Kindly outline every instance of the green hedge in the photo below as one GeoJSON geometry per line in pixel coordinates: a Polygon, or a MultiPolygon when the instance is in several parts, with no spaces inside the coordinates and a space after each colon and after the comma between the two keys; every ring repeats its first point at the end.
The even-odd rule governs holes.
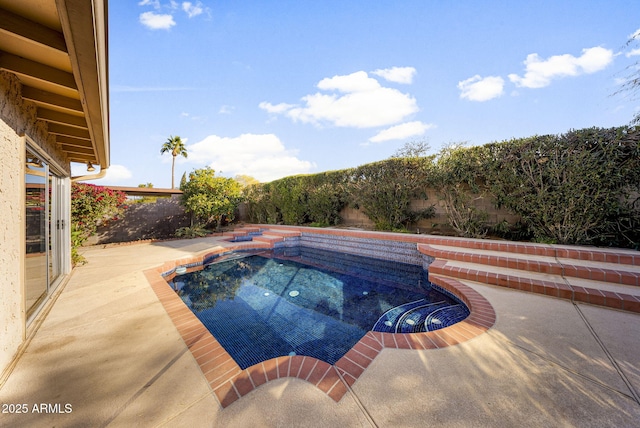
{"type": "Polygon", "coordinates": [[[288,177],[268,183],[252,185],[245,191],[250,220],[259,223],[334,225],[340,222],[339,211],[348,205],[361,209],[379,230],[403,230],[420,219],[434,216],[434,205],[424,211],[411,210],[411,201],[427,199],[427,189],[434,189],[447,217],[448,224],[459,236],[482,237],[488,233],[499,234],[506,237],[565,244],[587,244],[638,248],[640,241],[640,127],[619,127],[610,129],[593,128],[571,131],[561,135],[545,135],[493,143],[482,146],[468,147],[452,145],[429,157],[393,158],[344,170],[288,177]],[[488,215],[477,202],[482,199],[490,199],[497,208],[504,208],[521,218],[520,224],[487,225],[488,215]]]}
{"type": "Polygon", "coordinates": [[[488,153],[487,183],[498,207],[502,206],[520,216],[535,240],[563,244],[586,244],[637,247],[640,241],[640,201],[637,196],[640,189],[640,128],[621,127],[608,129],[592,128],[568,132],[559,136],[549,135],[516,140],[485,146],[488,153]]]}

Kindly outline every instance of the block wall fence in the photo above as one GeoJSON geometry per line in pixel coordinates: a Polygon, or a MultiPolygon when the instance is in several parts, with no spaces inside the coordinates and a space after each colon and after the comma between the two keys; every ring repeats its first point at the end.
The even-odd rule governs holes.
{"type": "MultiPolygon", "coordinates": [[[[190,219],[180,203],[180,195],[170,198],[158,198],[155,203],[143,203],[130,205],[121,219],[99,227],[96,234],[89,239],[85,245],[95,245],[151,239],[163,239],[172,237],[176,229],[190,225],[190,219]]],[[[435,217],[421,220],[415,224],[410,225],[410,232],[452,234],[452,229],[445,227],[448,221],[445,209],[439,203],[435,190],[427,190],[428,200],[414,200],[411,207],[415,210],[426,209],[435,203],[435,217]]],[[[505,210],[495,208],[490,198],[478,195],[474,202],[476,207],[489,213],[487,222],[490,227],[506,219],[511,225],[518,221],[519,217],[511,214],[505,210]]],[[[342,226],[357,227],[368,229],[374,229],[374,224],[361,209],[346,207],[341,210],[342,226]]],[[[245,204],[241,204],[236,213],[236,221],[245,222],[250,222],[245,204]]]]}

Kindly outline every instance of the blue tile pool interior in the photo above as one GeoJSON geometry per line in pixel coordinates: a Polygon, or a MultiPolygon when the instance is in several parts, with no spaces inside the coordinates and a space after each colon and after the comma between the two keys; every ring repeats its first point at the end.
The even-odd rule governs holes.
{"type": "Polygon", "coordinates": [[[469,315],[468,308],[451,295],[435,288],[428,280],[428,273],[422,266],[306,247],[300,245],[265,251],[238,251],[207,259],[202,270],[176,276],[169,282],[181,298],[238,364],[243,369],[272,358],[289,355],[302,355],[314,357],[333,365],[370,330],[395,333],[407,333],[436,330],[462,320],[469,315]]]}

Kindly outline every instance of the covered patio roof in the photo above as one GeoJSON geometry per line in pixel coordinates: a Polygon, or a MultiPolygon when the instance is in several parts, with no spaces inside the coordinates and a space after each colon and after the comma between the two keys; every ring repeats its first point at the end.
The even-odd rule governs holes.
{"type": "Polygon", "coordinates": [[[37,119],[47,122],[49,133],[55,136],[58,148],[64,152],[70,162],[91,163],[105,169],[109,167],[109,129],[107,0],[0,0],[0,69],[15,74],[22,84],[22,98],[37,105],[37,119]]]}

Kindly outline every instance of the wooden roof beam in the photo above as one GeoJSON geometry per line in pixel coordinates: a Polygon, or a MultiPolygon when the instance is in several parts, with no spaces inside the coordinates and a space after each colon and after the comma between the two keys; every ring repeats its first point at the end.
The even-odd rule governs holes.
{"type": "Polygon", "coordinates": [[[94,150],[91,141],[84,139],[78,138],[62,135],[58,135],[56,139],[57,143],[60,144],[89,149],[94,150]]]}
{"type": "Polygon", "coordinates": [[[22,98],[35,102],[37,104],[41,104],[55,108],[60,108],[72,111],[73,112],[84,114],[82,104],[79,100],[63,96],[28,86],[23,86],[22,91],[22,98]]]}
{"type": "Polygon", "coordinates": [[[91,142],[91,138],[88,129],[84,129],[80,128],[63,125],[55,123],[49,123],[48,130],[50,134],[58,135],[67,136],[73,137],[81,139],[85,139],[89,142],[91,142]]]}
{"type": "Polygon", "coordinates": [[[82,128],[87,129],[87,124],[85,118],[81,116],[56,111],[41,107],[37,109],[37,115],[38,119],[43,120],[50,123],[54,123],[82,128]]]}
{"type": "Polygon", "coordinates": [[[68,50],[63,34],[59,32],[8,11],[4,9],[0,9],[0,32],[6,33],[15,36],[17,36],[31,43],[35,43],[67,54],[68,50]]]}
{"type": "Polygon", "coordinates": [[[27,76],[42,82],[53,84],[67,89],[78,90],[73,74],[15,55],[3,52],[0,52],[0,68],[18,75],[27,76]]]}

